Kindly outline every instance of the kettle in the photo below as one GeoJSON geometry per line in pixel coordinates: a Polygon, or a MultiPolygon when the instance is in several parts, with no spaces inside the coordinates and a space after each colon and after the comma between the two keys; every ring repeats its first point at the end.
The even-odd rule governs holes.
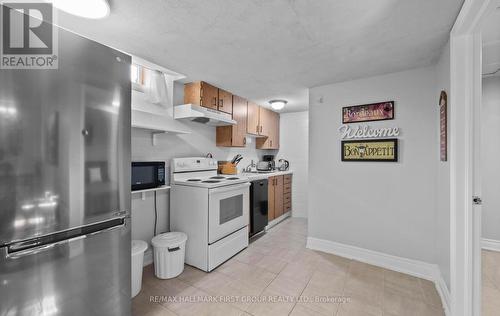
{"type": "Polygon", "coordinates": [[[279,171],[287,171],[289,169],[290,165],[289,161],[284,159],[281,159],[278,161],[280,164],[278,168],[279,171]]]}

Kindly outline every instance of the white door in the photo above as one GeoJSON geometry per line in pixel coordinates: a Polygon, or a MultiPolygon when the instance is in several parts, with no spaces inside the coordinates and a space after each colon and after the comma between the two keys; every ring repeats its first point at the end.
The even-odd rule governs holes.
{"type": "Polygon", "coordinates": [[[242,184],[232,185],[209,190],[209,244],[213,243],[248,225],[249,221],[249,183],[244,183],[242,184]]]}

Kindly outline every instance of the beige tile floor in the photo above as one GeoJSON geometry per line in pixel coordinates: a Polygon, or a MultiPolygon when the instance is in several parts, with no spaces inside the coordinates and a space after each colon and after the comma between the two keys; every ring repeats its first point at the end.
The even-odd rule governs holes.
{"type": "Polygon", "coordinates": [[[160,280],[154,277],[153,266],[145,267],[142,292],[133,300],[133,314],[146,316],[173,315],[271,315],[275,316],[284,315],[300,316],[305,315],[362,316],[425,316],[444,315],[440,299],[432,282],[333,255],[306,249],[307,224],[305,220],[297,219],[287,219],[250,244],[248,248],[225,263],[209,274],[188,266],[179,277],[168,280],[160,280]]]}
{"type": "Polygon", "coordinates": [[[482,250],[482,316],[496,316],[500,315],[500,252],[488,251],[482,250]]]}

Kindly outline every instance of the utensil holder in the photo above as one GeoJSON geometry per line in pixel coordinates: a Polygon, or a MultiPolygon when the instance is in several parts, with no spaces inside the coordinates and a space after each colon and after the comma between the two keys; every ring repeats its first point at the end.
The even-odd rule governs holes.
{"type": "Polygon", "coordinates": [[[218,166],[218,171],[220,174],[224,174],[233,175],[237,174],[237,167],[235,164],[228,162],[220,162],[218,166]]]}

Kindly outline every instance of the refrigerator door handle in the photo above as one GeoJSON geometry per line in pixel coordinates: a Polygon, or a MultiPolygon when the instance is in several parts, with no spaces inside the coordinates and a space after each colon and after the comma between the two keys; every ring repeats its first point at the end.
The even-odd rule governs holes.
{"type": "Polygon", "coordinates": [[[61,241],[32,248],[30,248],[27,250],[19,251],[12,253],[9,252],[9,248],[5,246],[5,259],[17,259],[32,255],[38,254],[45,251],[49,250],[57,246],[68,244],[75,241],[83,239],[87,237],[86,235],[82,235],[84,236],[79,236],[74,238],[68,239],[61,241]]]}
{"type": "Polygon", "coordinates": [[[67,231],[61,232],[46,236],[10,244],[3,248],[4,249],[2,257],[5,259],[16,259],[40,253],[61,245],[69,244],[76,241],[89,237],[122,228],[126,226],[126,217],[116,218],[108,221],[77,228],[67,231]]]}

